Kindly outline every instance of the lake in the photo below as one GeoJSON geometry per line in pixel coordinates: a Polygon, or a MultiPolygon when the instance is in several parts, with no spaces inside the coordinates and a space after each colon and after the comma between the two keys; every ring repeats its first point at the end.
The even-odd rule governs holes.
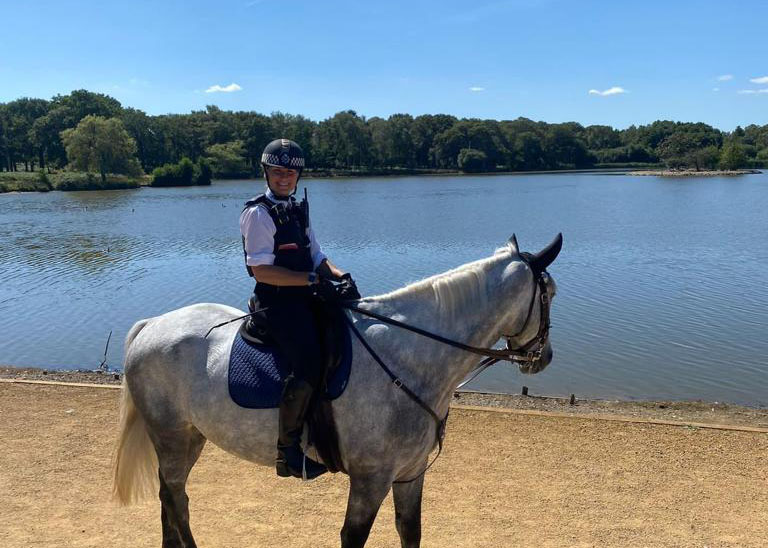
{"type": "MultiPolygon", "coordinates": [[[[568,174],[375,178],[301,181],[309,187],[313,224],[325,251],[336,264],[353,273],[364,296],[385,292],[416,280],[489,255],[515,232],[523,250],[538,251],[560,231],[564,234],[563,252],[549,270],[559,285],[552,316],[553,363],[537,376],[524,376],[507,364],[486,371],[470,387],[476,390],[517,393],[524,383],[532,394],[629,399],[699,399],[768,406],[768,173],[728,178],[665,178],[582,173],[568,174]]],[[[210,187],[0,195],[0,363],[6,365],[93,369],[101,363],[109,334],[108,366],[119,369],[124,335],[135,320],[197,302],[219,302],[243,308],[253,286],[244,269],[238,224],[242,203],[264,187],[259,181],[217,181],[210,187]]]]}

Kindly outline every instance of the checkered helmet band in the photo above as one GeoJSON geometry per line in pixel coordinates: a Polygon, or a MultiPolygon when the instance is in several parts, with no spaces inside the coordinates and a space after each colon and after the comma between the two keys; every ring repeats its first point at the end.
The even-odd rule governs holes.
{"type": "Polygon", "coordinates": [[[261,163],[265,165],[283,167],[293,169],[303,169],[305,166],[305,161],[304,154],[300,146],[295,142],[288,139],[276,139],[268,144],[264,150],[261,159],[261,163]]]}
{"type": "Polygon", "coordinates": [[[289,168],[301,168],[305,167],[305,161],[303,157],[291,157],[288,153],[284,153],[278,156],[270,153],[264,153],[261,159],[261,163],[272,166],[277,166],[289,168]]]}

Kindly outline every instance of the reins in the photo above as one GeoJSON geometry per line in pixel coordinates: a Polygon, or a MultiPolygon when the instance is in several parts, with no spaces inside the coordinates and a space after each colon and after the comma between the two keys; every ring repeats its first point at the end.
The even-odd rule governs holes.
{"type": "Polygon", "coordinates": [[[394,483],[409,483],[414,481],[426,473],[426,472],[435,462],[442,452],[445,430],[448,414],[441,420],[436,412],[427,404],[414,392],[394,373],[390,370],[365,339],[348,316],[343,314],[345,321],[349,327],[361,343],[391,380],[394,385],[401,390],[432,417],[435,421],[436,425],[436,435],[438,446],[438,453],[425,469],[413,478],[408,480],[398,480],[392,482],[394,483]]]}
{"type": "Polygon", "coordinates": [[[541,360],[540,351],[534,352],[527,351],[537,342],[541,345],[546,341],[549,329],[549,311],[547,306],[549,299],[546,289],[546,281],[547,273],[544,271],[534,278],[535,287],[529,305],[526,319],[521,328],[517,333],[510,335],[502,335],[507,341],[507,349],[480,348],[449,339],[426,330],[359,307],[344,301],[337,302],[339,306],[366,316],[371,317],[384,323],[398,327],[462,350],[493,359],[493,363],[483,359],[482,365],[489,365],[498,361],[533,362],[541,360]],[[538,288],[541,304],[541,316],[539,330],[532,340],[517,348],[511,348],[510,341],[524,332],[530,321],[536,301],[537,290],[538,288]]]}
{"type": "MultiPolygon", "coordinates": [[[[459,385],[464,386],[488,367],[500,361],[525,362],[535,363],[541,360],[541,351],[548,337],[549,327],[549,300],[546,288],[547,274],[545,270],[537,274],[533,272],[535,285],[525,321],[519,331],[513,335],[501,335],[507,339],[507,350],[480,348],[455,341],[428,331],[358,307],[348,302],[340,301],[336,304],[344,308],[375,319],[387,324],[401,328],[464,351],[487,357],[476,368],[470,378],[459,385]],[[530,321],[538,292],[540,295],[541,311],[539,328],[535,337],[524,345],[515,349],[510,347],[511,341],[525,331],[530,321]],[[536,351],[528,351],[537,342],[539,343],[536,351]]],[[[432,417],[436,424],[436,435],[438,446],[438,452],[432,461],[417,475],[411,479],[393,481],[393,483],[410,483],[424,475],[438,459],[442,451],[448,412],[443,419],[396,375],[383,361],[365,339],[348,316],[344,313],[344,320],[360,342],[387,375],[395,386],[401,390],[432,417]]]]}

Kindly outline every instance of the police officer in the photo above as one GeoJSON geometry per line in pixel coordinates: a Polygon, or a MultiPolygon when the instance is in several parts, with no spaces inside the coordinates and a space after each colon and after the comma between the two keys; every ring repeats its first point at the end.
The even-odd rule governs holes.
{"type": "Polygon", "coordinates": [[[323,253],[310,224],[306,200],[297,202],[294,196],[305,161],[303,151],[297,143],[287,139],[277,139],[268,144],[263,153],[261,161],[267,185],[266,192],[247,202],[239,220],[247,269],[256,282],[254,291],[260,308],[266,307],[267,329],[284,352],[292,368],[292,373],[286,381],[280,402],[276,466],[277,475],[313,478],[325,472],[325,466],[304,456],[300,443],[304,421],[313,393],[320,384],[323,371],[323,359],[313,312],[313,288],[322,277],[338,281],[352,279],[330,262],[323,253]]]}

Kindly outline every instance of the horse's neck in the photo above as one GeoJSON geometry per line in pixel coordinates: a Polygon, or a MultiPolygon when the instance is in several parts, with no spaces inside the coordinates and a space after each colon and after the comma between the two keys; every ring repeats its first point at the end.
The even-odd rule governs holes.
{"type": "MultiPolygon", "coordinates": [[[[494,296],[493,291],[504,291],[500,282],[503,268],[510,262],[508,258],[488,261],[477,274],[480,278],[475,288],[452,293],[450,288],[443,288],[441,300],[432,284],[422,282],[414,286],[369,301],[367,308],[395,318],[406,323],[468,345],[487,348],[498,340],[501,322],[509,309],[500,294],[494,296]]],[[[386,356],[393,356],[397,360],[391,364],[403,373],[404,379],[410,379],[419,393],[446,408],[452,394],[456,387],[466,375],[472,371],[482,357],[392,326],[390,332],[388,349],[382,349],[381,356],[386,362],[386,356]]],[[[443,283],[450,284],[452,280],[448,276],[443,283]]]]}

